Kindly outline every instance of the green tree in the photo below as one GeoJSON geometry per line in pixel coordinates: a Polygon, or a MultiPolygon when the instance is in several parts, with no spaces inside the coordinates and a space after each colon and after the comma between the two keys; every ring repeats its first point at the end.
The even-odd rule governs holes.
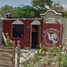
{"type": "Polygon", "coordinates": [[[37,10],[34,8],[30,6],[26,6],[22,7],[16,7],[14,8],[12,13],[12,17],[22,17],[22,13],[23,15],[23,17],[41,17],[39,15],[40,13],[44,13],[44,12],[48,10],[46,9],[42,9],[44,10],[39,9],[37,10]]]}
{"type": "Polygon", "coordinates": [[[12,17],[23,17],[21,16],[26,17],[35,17],[36,8],[35,10],[33,7],[29,6],[25,6],[23,7],[15,7],[12,13],[12,17]]]}
{"type": "Polygon", "coordinates": [[[23,11],[23,12],[24,17],[35,17],[35,11],[36,11],[33,7],[29,6],[24,6],[23,11]]]}
{"type": "Polygon", "coordinates": [[[62,12],[63,11],[63,7],[58,3],[60,2],[56,3],[55,3],[50,6],[50,8],[58,12],[62,12]]]}
{"type": "Polygon", "coordinates": [[[67,11],[66,11],[64,12],[63,13],[63,17],[64,15],[67,19],[67,11]]]}
{"type": "Polygon", "coordinates": [[[41,9],[43,10],[39,9],[36,9],[30,6],[25,6],[23,9],[23,13],[24,17],[39,17],[41,16],[38,14],[43,13],[48,10],[46,9],[41,9]]]}
{"type": "Polygon", "coordinates": [[[34,7],[42,9],[45,9],[45,7],[47,4],[50,8],[50,6],[52,3],[52,1],[50,0],[32,0],[32,2],[31,2],[34,7]]]}
{"type": "Polygon", "coordinates": [[[15,7],[12,12],[12,17],[22,17],[22,8],[20,7],[15,7]]]}
{"type": "Polygon", "coordinates": [[[9,12],[13,13],[12,12],[13,10],[13,6],[6,5],[0,8],[0,14],[2,17],[6,17],[6,13],[9,12]]]}

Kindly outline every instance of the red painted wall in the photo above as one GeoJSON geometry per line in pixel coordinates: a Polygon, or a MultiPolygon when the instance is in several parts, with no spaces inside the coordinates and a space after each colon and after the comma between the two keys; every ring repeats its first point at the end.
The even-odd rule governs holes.
{"type": "Polygon", "coordinates": [[[53,45],[59,46],[60,44],[60,37],[61,27],[60,23],[48,24],[50,23],[45,24],[47,23],[43,23],[42,36],[42,42],[43,46],[44,44],[48,47],[51,47],[53,45]]]}
{"type": "MultiPolygon", "coordinates": [[[[20,47],[23,48],[25,45],[26,47],[31,47],[31,22],[33,22],[34,20],[21,20],[24,23],[24,38],[14,38],[14,37],[12,37],[12,23],[17,20],[4,20],[4,34],[8,33],[11,40],[12,39],[12,41],[15,41],[17,46],[17,41],[20,40],[20,47]],[[29,26],[29,28],[26,27],[29,26]]],[[[41,25],[42,25],[42,20],[39,20],[41,22],[41,25]]],[[[42,26],[41,27],[42,27],[42,26]]]]}

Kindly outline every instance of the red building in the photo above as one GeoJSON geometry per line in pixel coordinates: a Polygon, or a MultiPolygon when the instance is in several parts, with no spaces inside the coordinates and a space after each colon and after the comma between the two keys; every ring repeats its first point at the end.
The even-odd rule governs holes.
{"type": "MultiPolygon", "coordinates": [[[[47,11],[47,12],[43,14],[39,14],[41,15],[41,18],[5,18],[0,22],[3,22],[3,27],[2,25],[3,29],[2,32],[3,30],[4,34],[8,33],[11,40],[16,42],[17,45],[17,41],[20,40],[20,47],[22,48],[26,46],[27,47],[34,48],[32,47],[37,47],[41,44],[40,43],[44,44],[49,47],[50,46],[54,45],[59,46],[61,43],[61,20],[62,16],[61,13],[58,13],[53,10],[51,10],[47,11]]],[[[1,28],[0,30],[1,32],[1,28]]]]}
{"type": "Polygon", "coordinates": [[[8,33],[11,40],[16,41],[16,44],[19,39],[20,41],[20,46],[21,48],[26,46],[27,47],[37,47],[39,43],[40,45],[41,42],[41,33],[42,27],[41,29],[42,25],[42,19],[40,18],[25,18],[23,19],[21,18],[22,19],[18,18],[14,19],[16,18],[11,19],[13,18],[7,18],[3,20],[4,30],[3,28],[4,34],[8,33]]]}

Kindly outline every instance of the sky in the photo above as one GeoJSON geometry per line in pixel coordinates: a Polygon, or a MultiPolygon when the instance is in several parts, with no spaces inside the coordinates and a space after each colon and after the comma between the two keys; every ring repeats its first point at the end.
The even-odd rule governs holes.
{"type": "MultiPolygon", "coordinates": [[[[22,5],[23,6],[29,5],[32,6],[31,1],[33,0],[0,0],[0,7],[5,6],[3,5],[7,5],[17,7],[22,5]]],[[[67,0],[51,0],[56,3],[59,2],[59,4],[61,4],[66,10],[67,8],[67,0]]]]}
{"type": "Polygon", "coordinates": [[[5,6],[3,5],[8,5],[16,7],[18,6],[25,5],[23,6],[30,5],[31,5],[31,0],[0,0],[0,7],[5,6]]]}
{"type": "Polygon", "coordinates": [[[67,0],[51,0],[56,3],[59,2],[59,4],[63,6],[66,11],[67,9],[67,0]]]}

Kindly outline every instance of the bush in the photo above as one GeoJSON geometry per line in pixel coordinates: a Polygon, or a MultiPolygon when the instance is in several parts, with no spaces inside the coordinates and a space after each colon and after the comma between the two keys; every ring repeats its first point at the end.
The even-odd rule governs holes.
{"type": "Polygon", "coordinates": [[[8,33],[6,33],[6,41],[5,46],[13,46],[12,40],[9,38],[8,33]]]}

